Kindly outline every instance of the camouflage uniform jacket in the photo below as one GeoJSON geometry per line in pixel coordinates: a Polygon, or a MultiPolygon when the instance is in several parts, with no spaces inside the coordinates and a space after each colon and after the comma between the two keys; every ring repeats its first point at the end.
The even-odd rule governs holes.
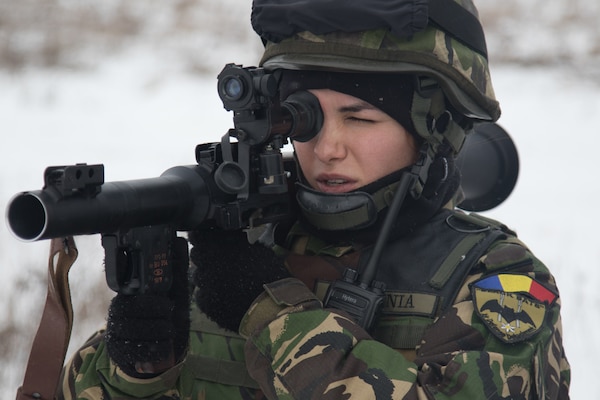
{"type": "MultiPolygon", "coordinates": [[[[316,295],[308,289],[302,271],[292,270],[304,283],[292,278],[266,285],[266,290],[250,307],[240,327],[241,336],[218,329],[194,310],[189,354],[184,362],[159,377],[143,380],[127,377],[109,361],[100,334],[84,346],[67,366],[63,388],[66,398],[101,399],[137,398],[226,399],[261,398],[304,399],[372,398],[383,399],[568,399],[570,369],[564,354],[558,292],[553,278],[544,265],[509,231],[493,221],[445,211],[408,238],[391,243],[382,256],[377,278],[386,283],[386,301],[377,325],[370,335],[342,312],[323,308],[318,296],[327,283],[317,278],[314,285],[316,295]]],[[[299,266],[318,259],[330,265],[349,265],[359,270],[368,250],[356,251],[352,248],[330,246],[301,232],[291,232],[292,250],[301,251],[299,266]]]]}

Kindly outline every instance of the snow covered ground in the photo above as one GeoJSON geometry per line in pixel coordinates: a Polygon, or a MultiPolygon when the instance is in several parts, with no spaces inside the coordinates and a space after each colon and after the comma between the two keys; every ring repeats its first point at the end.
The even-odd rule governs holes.
{"type": "MultiPolygon", "coordinates": [[[[130,52],[128,56],[105,63],[95,71],[81,72],[57,71],[26,72],[16,75],[0,74],[0,209],[4,210],[11,196],[19,191],[40,189],[45,166],[84,162],[105,164],[106,181],[156,177],[171,166],[194,163],[194,148],[197,143],[216,141],[232,126],[231,115],[224,111],[216,93],[216,79],[173,74],[158,67],[163,61],[141,53],[130,52]]],[[[571,75],[570,69],[497,66],[492,70],[495,87],[503,109],[500,123],[513,137],[520,153],[521,173],[515,191],[502,206],[485,214],[511,226],[539,257],[547,263],[557,278],[562,298],[565,346],[573,369],[572,399],[589,399],[588,384],[595,381],[594,360],[600,359],[600,343],[595,339],[600,325],[600,295],[597,288],[600,283],[600,248],[597,234],[600,223],[597,201],[599,195],[597,149],[600,144],[600,84],[571,75]]],[[[0,269],[2,276],[0,291],[0,342],[0,363],[5,371],[0,374],[0,398],[13,398],[24,372],[24,366],[43,305],[48,242],[24,243],[12,238],[4,222],[0,226],[0,269]]],[[[106,301],[112,295],[105,287],[102,268],[102,252],[98,236],[77,237],[81,254],[71,273],[77,319],[73,339],[75,347],[102,322],[106,301]]],[[[237,57],[222,62],[253,62],[237,57]]]]}

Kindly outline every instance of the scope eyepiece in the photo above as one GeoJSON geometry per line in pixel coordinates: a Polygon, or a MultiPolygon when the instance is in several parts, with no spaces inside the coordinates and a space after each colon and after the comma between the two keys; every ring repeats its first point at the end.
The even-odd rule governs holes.
{"type": "Polygon", "coordinates": [[[295,141],[302,142],[307,142],[316,136],[321,129],[323,124],[323,115],[319,100],[311,93],[307,91],[299,91],[291,94],[282,104],[282,109],[286,110],[290,115],[292,120],[292,126],[289,132],[289,138],[295,141]]]}
{"type": "Polygon", "coordinates": [[[251,145],[262,143],[278,135],[300,142],[306,142],[313,138],[321,129],[323,122],[323,114],[318,99],[308,91],[299,91],[291,94],[281,103],[279,97],[279,89],[280,71],[268,71],[263,68],[245,67],[235,64],[227,64],[218,76],[217,90],[225,109],[229,111],[234,111],[235,137],[244,137],[246,142],[251,145]]]}

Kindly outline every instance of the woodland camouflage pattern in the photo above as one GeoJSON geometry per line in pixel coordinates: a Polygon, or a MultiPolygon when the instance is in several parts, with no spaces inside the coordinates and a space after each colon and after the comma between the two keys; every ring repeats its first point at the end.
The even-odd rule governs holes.
{"type": "Polygon", "coordinates": [[[489,115],[489,120],[497,120],[500,115],[500,108],[493,90],[487,59],[482,55],[475,52],[443,31],[431,26],[409,38],[398,38],[385,29],[351,33],[341,33],[335,32],[323,35],[315,35],[309,32],[303,32],[277,43],[267,43],[263,57],[260,64],[268,68],[283,67],[291,68],[293,64],[303,65],[307,68],[326,67],[352,71],[421,73],[425,75],[431,75],[441,83],[446,93],[454,105],[464,104],[468,101],[474,102],[489,115]]]}
{"type": "Polygon", "coordinates": [[[89,339],[67,364],[63,371],[64,375],[58,398],[67,400],[78,399],[95,400],[144,398],[149,399],[179,399],[183,400],[216,399],[264,399],[257,385],[247,374],[244,359],[244,339],[232,332],[222,329],[202,315],[192,304],[192,326],[188,353],[184,362],[157,377],[148,379],[137,379],[127,376],[109,359],[103,339],[104,330],[99,331],[89,339]]]}
{"type": "Polygon", "coordinates": [[[499,242],[485,255],[463,284],[453,305],[428,328],[415,352],[397,351],[374,339],[345,316],[331,310],[323,310],[318,301],[313,301],[307,288],[283,280],[272,285],[277,288],[259,297],[248,313],[240,331],[254,332],[245,343],[240,336],[213,326],[194,309],[189,356],[182,364],[155,378],[145,380],[128,378],[112,364],[104,348],[101,332],[77,352],[65,369],[67,375],[62,388],[65,399],[121,399],[135,397],[154,399],[242,399],[263,398],[255,383],[244,371],[244,359],[250,374],[260,385],[268,399],[338,399],[342,398],[411,399],[567,399],[571,371],[563,351],[559,299],[548,306],[544,323],[535,335],[514,343],[507,343],[496,337],[475,311],[469,285],[484,276],[490,276],[499,271],[526,274],[558,294],[554,280],[544,265],[531,254],[513,237],[499,242]]]}
{"type": "Polygon", "coordinates": [[[531,259],[529,263],[509,271],[527,274],[556,291],[554,280],[543,265],[529,253],[524,254],[523,248],[510,242],[503,242],[481,260],[486,269],[469,276],[452,307],[427,329],[413,362],[381,343],[374,340],[348,319],[329,310],[320,309],[298,313],[293,312],[278,316],[262,331],[249,339],[246,352],[248,369],[261,386],[269,398],[292,399],[336,399],[343,398],[412,399],[567,399],[570,371],[562,347],[562,328],[559,314],[560,302],[556,301],[548,310],[544,324],[540,331],[532,338],[511,344],[498,340],[475,313],[468,285],[488,272],[500,268],[505,272],[506,265],[518,260],[531,259]]]}

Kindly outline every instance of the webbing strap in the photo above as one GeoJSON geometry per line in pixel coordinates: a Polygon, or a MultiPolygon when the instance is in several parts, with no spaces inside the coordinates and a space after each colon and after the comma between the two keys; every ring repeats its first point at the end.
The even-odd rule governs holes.
{"type": "Polygon", "coordinates": [[[486,233],[480,233],[466,236],[452,251],[444,261],[441,266],[436,272],[429,282],[431,286],[437,289],[444,287],[448,280],[455,272],[460,263],[464,261],[467,255],[486,235],[486,233]]]}
{"type": "Polygon", "coordinates": [[[428,326],[433,322],[433,318],[411,316],[381,323],[377,327],[373,334],[377,340],[395,349],[415,349],[420,342],[428,326]]]}
{"type": "Polygon", "coordinates": [[[433,150],[436,152],[440,145],[446,142],[450,145],[455,153],[459,152],[463,145],[465,140],[466,134],[465,130],[452,118],[452,114],[448,111],[445,98],[441,89],[437,89],[434,93],[425,95],[416,90],[413,96],[411,114],[412,121],[418,134],[433,146],[433,150]],[[430,121],[432,125],[430,128],[430,121]]]}
{"type": "Polygon", "coordinates": [[[56,398],[56,393],[70,338],[73,320],[73,314],[68,277],[68,273],[78,254],[73,237],[52,239],[48,264],[48,289],[45,306],[37,332],[33,342],[22,386],[17,390],[16,400],[51,400],[56,398]]]}
{"type": "Polygon", "coordinates": [[[245,362],[239,361],[235,361],[199,355],[188,355],[186,362],[196,379],[209,381],[227,385],[240,386],[255,389],[259,389],[259,385],[252,379],[248,373],[245,362]]]}
{"type": "MultiPolygon", "coordinates": [[[[244,361],[237,361],[218,357],[195,354],[188,354],[185,362],[189,369],[197,380],[209,381],[227,385],[247,387],[254,389],[259,389],[258,385],[249,375],[244,361]]],[[[191,329],[197,332],[226,337],[231,344],[233,340],[244,340],[239,334],[220,327],[217,323],[211,320],[203,313],[198,310],[194,303],[192,306],[192,316],[191,329]]]]}

